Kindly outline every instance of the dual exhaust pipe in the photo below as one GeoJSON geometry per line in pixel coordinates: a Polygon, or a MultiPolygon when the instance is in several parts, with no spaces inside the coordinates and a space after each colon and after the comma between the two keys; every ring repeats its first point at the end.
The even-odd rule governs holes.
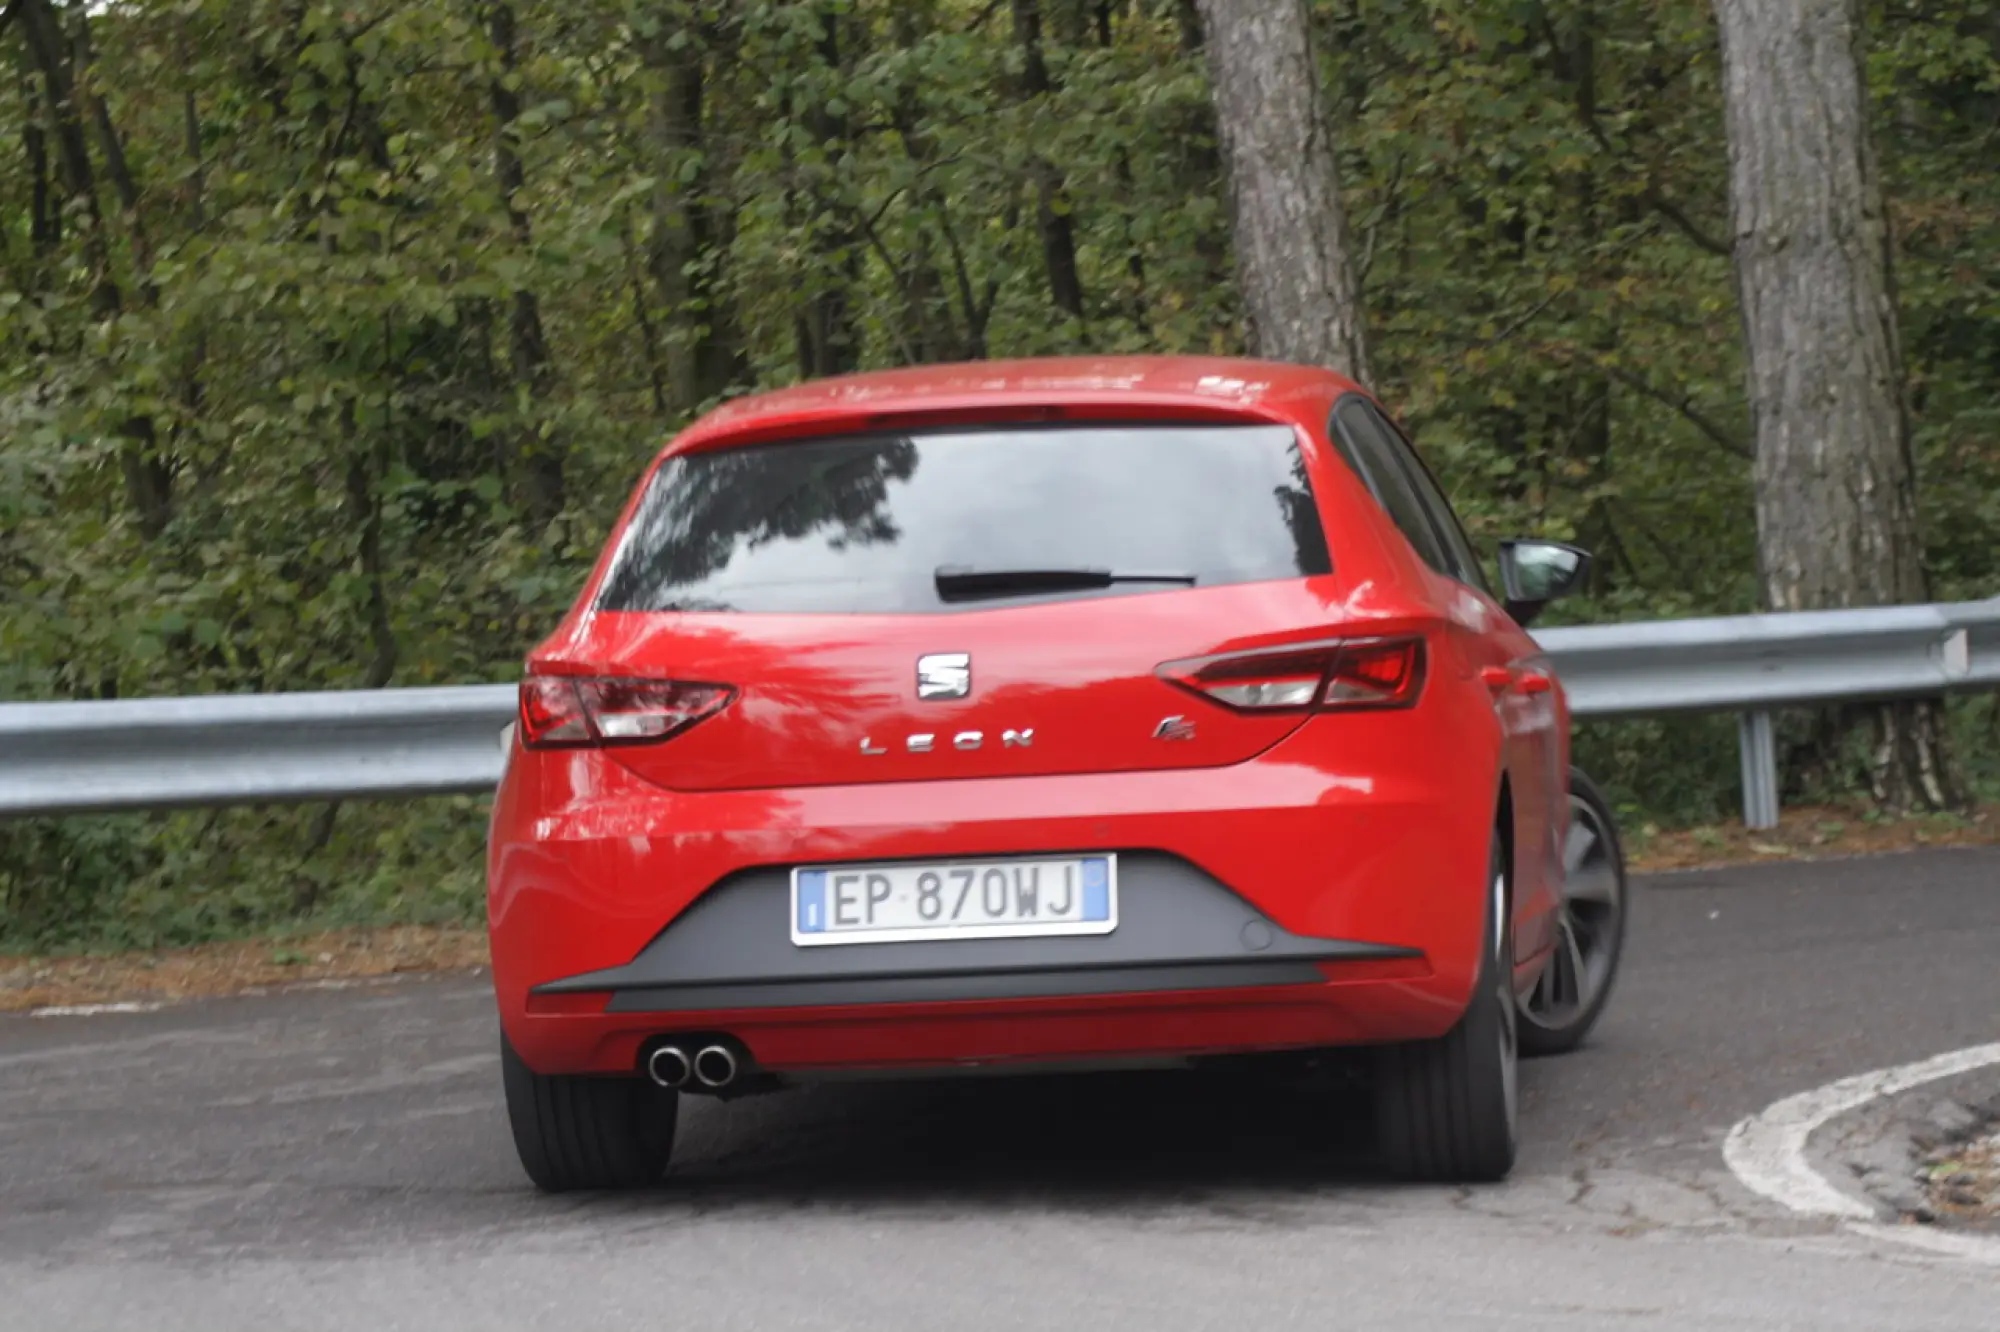
{"type": "Polygon", "coordinates": [[[725,1044],[713,1043],[702,1046],[692,1054],[681,1045],[667,1043],[654,1048],[645,1061],[646,1075],[659,1087],[678,1090],[694,1087],[715,1092],[726,1090],[736,1082],[742,1071],[742,1061],[734,1049],[725,1044]]]}

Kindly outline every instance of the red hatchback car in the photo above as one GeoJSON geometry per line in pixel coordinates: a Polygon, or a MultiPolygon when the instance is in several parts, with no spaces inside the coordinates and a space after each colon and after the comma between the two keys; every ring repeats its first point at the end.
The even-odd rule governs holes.
{"type": "Polygon", "coordinates": [[[680,1093],[741,1094],[833,1073],[1194,1065],[1218,1056],[1367,1047],[1386,1162],[1413,1179],[1497,1180],[1516,1155],[1516,1056],[1576,1045],[1602,1008],[1621,950],[1623,881],[1609,814],[1569,769],[1565,696],[1522,623],[1577,582],[1586,556],[1560,543],[1504,543],[1498,598],[1439,489],[1382,409],[1351,382],[1322,370],[1244,360],[1130,357],[986,363],[857,375],[730,402],[676,437],[640,484],[571,613],[531,658],[490,830],[489,911],[507,1104],[525,1171],[545,1190],[646,1185],[666,1170],[680,1093]]]}

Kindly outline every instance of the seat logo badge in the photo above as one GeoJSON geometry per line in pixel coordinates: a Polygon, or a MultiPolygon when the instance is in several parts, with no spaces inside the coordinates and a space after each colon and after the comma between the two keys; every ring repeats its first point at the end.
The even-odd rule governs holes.
{"type": "Polygon", "coordinates": [[[1184,741],[1194,739],[1196,734],[1195,724],[1182,715],[1172,715],[1160,720],[1153,733],[1153,738],[1168,741],[1184,741]]]}
{"type": "Polygon", "coordinates": [[[963,698],[969,696],[971,677],[970,658],[968,652],[928,654],[918,658],[917,665],[917,693],[920,700],[963,698]]]}

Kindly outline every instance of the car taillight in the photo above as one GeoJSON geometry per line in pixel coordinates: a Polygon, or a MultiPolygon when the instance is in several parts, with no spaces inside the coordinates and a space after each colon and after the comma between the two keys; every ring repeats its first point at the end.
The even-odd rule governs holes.
{"type": "Polygon", "coordinates": [[[1341,641],[1167,663],[1158,668],[1163,678],[1231,709],[1248,712],[1315,711],[1405,707],[1415,702],[1422,688],[1427,662],[1424,639],[1415,636],[1341,641]]]}
{"type": "Polygon", "coordinates": [[[736,693],[729,686],[654,680],[531,676],[519,686],[522,743],[529,748],[587,747],[656,742],[671,737],[727,706],[736,693]]]}
{"type": "Polygon", "coordinates": [[[1321,702],[1323,707],[1406,706],[1414,702],[1422,685],[1427,662],[1424,642],[1421,637],[1357,642],[1344,645],[1337,656],[1321,702]]]}

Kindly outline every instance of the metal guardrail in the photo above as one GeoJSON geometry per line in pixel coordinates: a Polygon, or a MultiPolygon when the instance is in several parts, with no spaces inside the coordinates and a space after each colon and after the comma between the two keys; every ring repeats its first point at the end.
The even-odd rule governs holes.
{"type": "MultiPolygon", "coordinates": [[[[502,768],[501,732],[515,717],[512,685],[0,705],[0,817],[275,802],[485,792],[495,786],[502,768]]],[[[1984,602],[1662,621],[1545,630],[1539,634],[1579,717],[1623,717],[1679,711],[1740,712],[1745,820],[1754,829],[1777,823],[1778,781],[1770,711],[1783,706],[1935,695],[1957,690],[2000,688],[2000,596],[1984,602]]]]}
{"type": "Polygon", "coordinates": [[[2000,597],[1980,602],[1672,620],[1545,630],[1537,637],[1554,661],[1575,711],[1581,715],[1612,716],[1688,710],[1750,710],[1833,701],[1910,697],[2000,685],[2000,597]]]}
{"type": "Polygon", "coordinates": [[[1932,696],[1959,690],[2000,688],[2000,597],[1978,602],[1688,619],[1546,630],[1536,637],[1551,656],[1577,716],[1616,717],[1683,711],[1737,711],[1745,823],[1756,830],[1778,823],[1779,779],[1771,712],[1775,707],[1932,696]]]}
{"type": "Polygon", "coordinates": [[[72,702],[0,704],[0,817],[490,791],[502,772],[501,732],[515,717],[516,689],[511,684],[72,702]]]}

